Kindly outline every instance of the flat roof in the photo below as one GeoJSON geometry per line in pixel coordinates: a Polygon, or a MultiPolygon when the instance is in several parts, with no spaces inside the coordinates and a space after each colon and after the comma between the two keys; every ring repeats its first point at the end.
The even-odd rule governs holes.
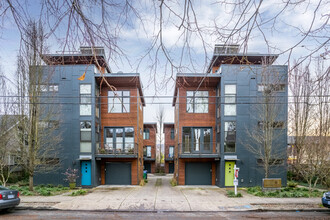
{"type": "Polygon", "coordinates": [[[212,71],[212,67],[216,66],[220,66],[222,64],[249,64],[260,65],[266,62],[269,65],[273,64],[274,61],[278,58],[278,54],[267,54],[251,53],[247,53],[227,54],[220,54],[214,53],[209,65],[207,72],[211,72],[212,71]]]}
{"type": "Polygon", "coordinates": [[[104,55],[98,54],[94,56],[93,54],[44,54],[43,53],[42,58],[45,63],[49,65],[65,65],[86,64],[91,64],[96,65],[97,63],[102,67],[106,68],[107,72],[111,73],[111,70],[107,63],[104,55]]]}
{"type": "Polygon", "coordinates": [[[142,88],[142,84],[140,80],[140,74],[138,73],[110,73],[108,74],[102,74],[95,75],[95,78],[97,83],[101,84],[102,80],[107,80],[107,82],[111,85],[121,87],[137,87],[139,91],[141,96],[141,100],[143,104],[143,106],[146,106],[142,88]]]}
{"type": "Polygon", "coordinates": [[[177,97],[177,92],[179,87],[197,87],[201,88],[206,87],[216,87],[220,81],[220,77],[221,78],[219,74],[203,73],[178,73],[176,77],[176,81],[172,106],[175,106],[175,104],[177,97]]]}

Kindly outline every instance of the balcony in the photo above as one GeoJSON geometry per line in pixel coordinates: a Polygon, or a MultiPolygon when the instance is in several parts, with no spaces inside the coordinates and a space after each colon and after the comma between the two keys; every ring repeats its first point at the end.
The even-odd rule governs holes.
{"type": "Polygon", "coordinates": [[[102,158],[137,158],[138,148],[138,144],[136,143],[126,143],[125,145],[122,143],[120,143],[110,144],[107,143],[102,145],[98,148],[96,150],[97,157],[102,158]]]}
{"type": "MultiPolygon", "coordinates": [[[[208,150],[205,150],[202,145],[197,148],[193,148],[196,146],[194,145],[188,145],[188,146],[181,143],[179,145],[178,143],[179,154],[179,158],[219,158],[220,156],[220,149],[216,149],[216,153],[215,151],[214,153],[212,149],[208,150]]],[[[215,142],[212,146],[215,145],[216,147],[216,144],[215,142]]]]}

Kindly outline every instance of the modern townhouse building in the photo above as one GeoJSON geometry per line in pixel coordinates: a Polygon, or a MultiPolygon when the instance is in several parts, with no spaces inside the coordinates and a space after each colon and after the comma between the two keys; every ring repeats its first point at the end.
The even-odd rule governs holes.
{"type": "Polygon", "coordinates": [[[274,138],[272,141],[274,157],[269,159],[278,161],[270,173],[270,177],[282,178],[282,184],[286,185],[287,107],[287,65],[272,65],[279,55],[271,54],[240,54],[238,45],[216,45],[207,73],[199,74],[195,73],[185,74],[177,74],[173,102],[175,117],[175,142],[177,162],[175,166],[175,175],[179,185],[216,185],[222,187],[233,186],[234,173],[233,169],[235,165],[240,168],[239,175],[239,186],[250,186],[261,185],[264,176],[262,163],[263,159],[251,149],[259,145],[261,135],[263,131],[262,127],[271,123],[274,138]],[[272,101],[276,109],[272,109],[274,117],[271,122],[266,119],[262,108],[265,106],[265,97],[270,89],[275,90],[272,101]],[[256,139],[259,134],[259,140],[256,139]]]}
{"type": "Polygon", "coordinates": [[[165,173],[174,173],[174,162],[175,144],[175,136],[174,123],[164,123],[163,126],[164,140],[165,153],[164,157],[165,167],[165,173]]]}
{"type": "Polygon", "coordinates": [[[53,101],[59,103],[55,106],[60,114],[60,120],[58,128],[61,132],[61,149],[58,155],[61,168],[52,172],[35,174],[35,184],[47,183],[64,184],[64,173],[67,168],[74,168],[80,171],[79,178],[76,184],[87,187],[105,184],[130,184],[137,185],[143,179],[143,108],[145,104],[139,73],[112,73],[106,61],[103,48],[99,47],[92,48],[88,47],[81,47],[79,53],[57,54],[46,54],[42,56],[46,65],[41,66],[43,75],[49,79],[48,84],[44,86],[44,94],[51,90],[57,92],[57,98],[53,101]]]}
{"type": "Polygon", "coordinates": [[[143,140],[144,151],[143,154],[144,166],[144,170],[147,170],[148,173],[155,173],[156,165],[156,148],[157,128],[157,123],[144,123],[143,140]]]}

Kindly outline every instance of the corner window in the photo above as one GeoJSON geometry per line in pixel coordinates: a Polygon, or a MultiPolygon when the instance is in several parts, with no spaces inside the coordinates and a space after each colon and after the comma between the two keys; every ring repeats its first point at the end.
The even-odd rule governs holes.
{"type": "Polygon", "coordinates": [[[225,130],[224,137],[224,152],[228,153],[231,152],[236,152],[236,122],[225,122],[224,132],[225,130]]]}
{"type": "Polygon", "coordinates": [[[120,127],[116,128],[106,128],[104,129],[105,135],[105,150],[109,153],[133,153],[134,151],[134,128],[132,127],[120,127]]]}
{"type": "Polygon", "coordinates": [[[108,112],[111,113],[129,113],[130,111],[130,91],[109,91],[108,94],[108,112]]]}
{"type": "Polygon", "coordinates": [[[224,104],[225,102],[224,109],[224,115],[227,116],[236,116],[236,85],[225,85],[225,97],[224,104]]]}
{"type": "Polygon", "coordinates": [[[143,134],[143,139],[145,140],[149,140],[150,138],[150,130],[147,128],[145,128],[143,134]]]}
{"type": "Polygon", "coordinates": [[[208,105],[209,103],[208,98],[209,94],[208,91],[187,91],[186,106],[186,112],[191,113],[208,113],[208,105]]]}

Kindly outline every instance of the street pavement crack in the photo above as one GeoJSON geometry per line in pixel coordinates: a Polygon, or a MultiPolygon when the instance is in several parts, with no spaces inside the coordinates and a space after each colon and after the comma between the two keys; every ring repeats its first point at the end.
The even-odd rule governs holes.
{"type": "Polygon", "coordinates": [[[118,208],[119,211],[121,207],[124,202],[136,189],[135,188],[131,190],[130,193],[128,193],[126,197],[122,200],[118,208]]]}
{"type": "Polygon", "coordinates": [[[180,188],[180,191],[183,195],[187,202],[189,206],[190,211],[192,211],[190,204],[186,196],[182,190],[180,188]]]}

